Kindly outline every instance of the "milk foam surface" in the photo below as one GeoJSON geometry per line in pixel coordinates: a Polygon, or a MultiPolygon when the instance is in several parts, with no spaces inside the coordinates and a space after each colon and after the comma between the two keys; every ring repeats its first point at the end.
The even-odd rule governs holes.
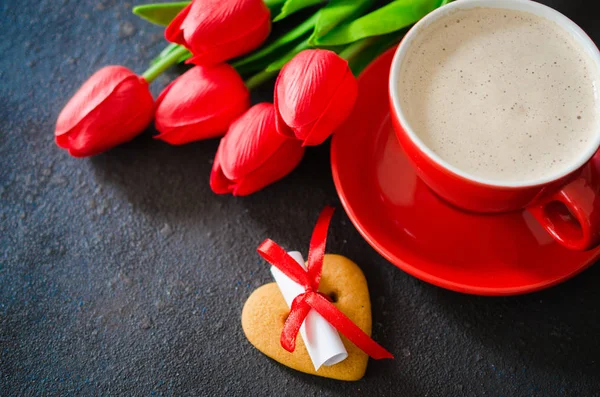
{"type": "Polygon", "coordinates": [[[556,23],[530,13],[489,8],[477,8],[456,11],[433,22],[410,46],[400,70],[399,91],[403,110],[409,124],[425,145],[450,164],[471,175],[497,183],[532,181],[552,175],[569,167],[594,140],[599,128],[600,104],[597,94],[600,73],[591,59],[574,39],[556,23]]]}

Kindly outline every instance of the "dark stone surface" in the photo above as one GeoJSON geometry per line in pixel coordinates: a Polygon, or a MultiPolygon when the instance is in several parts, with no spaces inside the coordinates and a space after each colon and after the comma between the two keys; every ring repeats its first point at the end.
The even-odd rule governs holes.
{"type": "MultiPolygon", "coordinates": [[[[351,395],[449,396],[468,395],[519,396],[600,396],[600,267],[595,266],[569,282],[546,291],[520,297],[490,298],[461,295],[423,283],[387,263],[360,236],[341,209],[334,218],[327,251],[348,256],[362,267],[370,285],[373,306],[374,338],[397,355],[394,361],[371,361],[364,379],[353,384],[307,376],[282,366],[260,354],[244,338],[239,319],[244,301],[255,288],[272,280],[266,266],[254,251],[266,236],[291,249],[305,250],[318,212],[326,203],[340,207],[331,178],[327,145],[309,150],[301,166],[287,179],[247,199],[212,195],[207,183],[217,140],[175,147],[151,140],[151,132],[106,154],[85,160],[71,158],[53,144],[54,122],[59,111],[80,84],[94,71],[105,64],[123,64],[139,72],[163,45],[160,29],[138,20],[128,12],[132,4],[111,0],[24,0],[19,2],[0,0],[0,45],[0,228],[0,396],[35,395],[351,395]]],[[[569,15],[600,42],[600,27],[590,1],[547,1],[569,15]]],[[[172,74],[153,84],[156,95],[172,74]]],[[[268,86],[258,97],[269,99],[268,86]]]]}

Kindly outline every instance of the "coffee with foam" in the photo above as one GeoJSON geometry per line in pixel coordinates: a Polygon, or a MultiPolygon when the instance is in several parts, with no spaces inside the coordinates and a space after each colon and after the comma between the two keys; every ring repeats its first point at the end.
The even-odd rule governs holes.
{"type": "Polygon", "coordinates": [[[401,65],[398,86],[403,112],[409,125],[424,144],[446,162],[469,175],[498,184],[539,180],[559,173],[573,164],[590,145],[594,145],[600,126],[600,101],[597,96],[600,73],[592,60],[570,34],[554,22],[526,12],[489,8],[475,8],[453,12],[433,22],[410,43],[405,59],[401,65]]]}

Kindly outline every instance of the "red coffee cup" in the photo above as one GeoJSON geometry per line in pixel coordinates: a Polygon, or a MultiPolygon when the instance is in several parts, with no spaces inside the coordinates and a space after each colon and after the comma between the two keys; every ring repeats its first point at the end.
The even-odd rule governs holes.
{"type": "Polygon", "coordinates": [[[553,9],[530,0],[460,0],[437,9],[422,19],[407,33],[397,49],[391,66],[389,92],[392,119],[398,139],[416,170],[418,176],[436,193],[450,203],[464,210],[483,213],[495,213],[527,209],[554,238],[565,247],[576,250],[590,249],[600,244],[600,176],[593,171],[592,159],[600,146],[600,129],[582,154],[560,172],[539,180],[503,184],[485,180],[467,173],[448,163],[427,147],[409,124],[402,108],[398,86],[400,67],[408,53],[407,49],[417,35],[427,34],[425,26],[455,10],[482,7],[522,11],[534,14],[555,22],[575,39],[592,60],[600,74],[600,53],[592,40],[570,19],[553,9]]]}

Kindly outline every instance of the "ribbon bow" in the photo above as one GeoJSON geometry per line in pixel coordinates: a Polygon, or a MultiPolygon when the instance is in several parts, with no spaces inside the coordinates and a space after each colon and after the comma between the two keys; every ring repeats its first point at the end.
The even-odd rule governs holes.
{"type": "Polygon", "coordinates": [[[283,348],[290,352],[295,351],[296,338],[301,326],[311,309],[315,310],[351,342],[374,359],[394,358],[392,354],[372,339],[318,291],[321,275],[328,229],[334,209],[328,206],[320,214],[311,239],[308,258],[307,272],[281,247],[270,239],[265,240],[258,248],[258,253],[268,262],[277,268],[292,280],[304,287],[305,292],[299,295],[293,300],[289,314],[282,331],[280,342],[283,348]]]}

